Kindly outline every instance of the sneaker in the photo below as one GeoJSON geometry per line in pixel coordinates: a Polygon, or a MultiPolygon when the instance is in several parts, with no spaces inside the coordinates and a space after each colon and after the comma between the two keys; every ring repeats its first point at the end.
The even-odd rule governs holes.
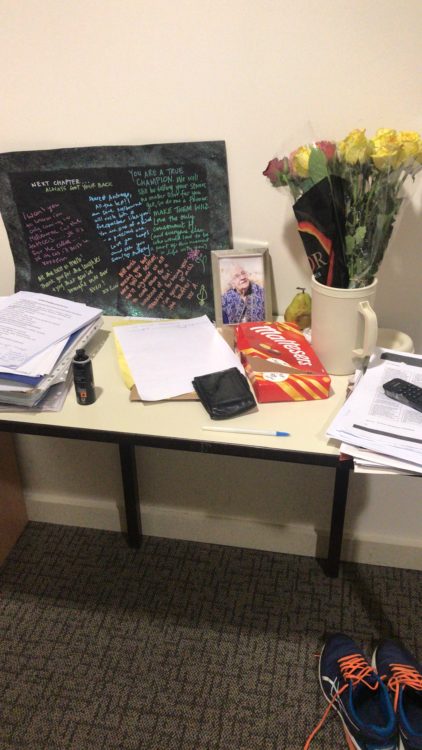
{"type": "Polygon", "coordinates": [[[325,721],[331,709],[335,709],[342,721],[347,743],[349,750],[397,750],[397,731],[394,710],[386,687],[366,658],[352,639],[340,632],[327,638],[320,656],[319,665],[319,676],[321,688],[329,704],[320,722],[308,738],[303,750],[308,750],[310,743],[325,721]]]}
{"type": "Polygon", "coordinates": [[[401,644],[397,641],[386,639],[380,643],[374,654],[374,663],[381,678],[385,680],[392,696],[397,717],[399,732],[399,750],[422,750],[422,665],[418,663],[415,657],[401,644]]]}

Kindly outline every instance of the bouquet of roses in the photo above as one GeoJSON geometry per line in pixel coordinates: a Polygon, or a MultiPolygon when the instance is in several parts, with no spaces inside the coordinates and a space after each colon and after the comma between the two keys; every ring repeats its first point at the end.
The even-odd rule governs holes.
{"type": "Polygon", "coordinates": [[[358,288],[372,283],[385,253],[402,200],[401,188],[408,176],[413,179],[422,166],[422,138],[415,132],[379,129],[371,140],[367,138],[364,129],[355,129],[341,142],[322,141],[299,147],[288,156],[272,159],[263,174],[269,179],[274,187],[287,186],[295,201],[293,208],[312,272],[319,283],[342,288],[358,288]]]}

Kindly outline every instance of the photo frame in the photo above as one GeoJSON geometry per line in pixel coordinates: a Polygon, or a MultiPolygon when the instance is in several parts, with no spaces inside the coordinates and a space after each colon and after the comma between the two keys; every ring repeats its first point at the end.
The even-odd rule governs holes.
{"type": "Polygon", "coordinates": [[[269,253],[268,248],[255,248],[257,249],[239,250],[230,249],[222,250],[215,250],[211,252],[212,271],[215,313],[216,326],[233,325],[243,322],[267,321],[272,320],[271,286],[269,253]]]}

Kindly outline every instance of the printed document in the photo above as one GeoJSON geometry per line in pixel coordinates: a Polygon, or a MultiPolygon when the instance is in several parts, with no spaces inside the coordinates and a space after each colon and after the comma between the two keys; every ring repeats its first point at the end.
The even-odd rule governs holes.
{"type": "Polygon", "coordinates": [[[362,448],[346,443],[342,443],[340,447],[341,452],[354,458],[354,470],[357,472],[365,470],[365,467],[370,467],[370,471],[379,471],[383,470],[390,473],[422,474],[422,465],[390,456],[387,456],[381,453],[362,448]]]}
{"type": "Polygon", "coordinates": [[[0,306],[0,367],[15,369],[19,368],[26,361],[53,344],[67,337],[75,331],[91,322],[102,314],[102,310],[79,303],[48,295],[21,291],[7,298],[6,302],[0,306]]]}
{"type": "Polygon", "coordinates": [[[422,465],[422,413],[398,402],[386,396],[383,389],[383,384],[392,379],[398,377],[422,387],[422,356],[383,349],[377,349],[372,357],[367,371],[361,379],[328,429],[327,435],[338,439],[343,442],[410,462],[422,465]]]}
{"type": "Polygon", "coordinates": [[[70,337],[66,338],[48,347],[42,352],[38,353],[26,361],[22,366],[13,369],[4,367],[0,367],[0,379],[3,374],[11,374],[20,375],[28,377],[34,377],[42,376],[50,372],[62,352],[70,337]]]}
{"type": "Polygon", "coordinates": [[[193,391],[192,381],[195,376],[207,374],[235,366],[244,375],[244,369],[238,357],[231,349],[206,316],[195,318],[168,322],[115,327],[114,332],[119,342],[141,399],[154,401],[172,398],[193,391]]]}

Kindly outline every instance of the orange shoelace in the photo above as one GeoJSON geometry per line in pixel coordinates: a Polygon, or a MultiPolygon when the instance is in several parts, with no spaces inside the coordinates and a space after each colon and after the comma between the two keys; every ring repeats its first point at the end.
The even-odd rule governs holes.
{"type": "Polygon", "coordinates": [[[325,722],[333,706],[337,699],[349,686],[349,682],[352,681],[352,688],[359,684],[363,684],[370,690],[376,691],[379,687],[378,683],[371,684],[365,679],[374,674],[374,670],[364,657],[359,654],[353,654],[339,659],[338,663],[344,679],[345,683],[332,697],[320,721],[309,736],[304,746],[303,750],[308,750],[313,739],[319,731],[325,722]]]}
{"type": "Polygon", "coordinates": [[[387,683],[388,688],[394,693],[394,710],[397,711],[400,688],[402,686],[410,687],[416,690],[422,690],[422,676],[419,671],[412,667],[406,665],[393,663],[390,667],[393,673],[387,683]]]}

